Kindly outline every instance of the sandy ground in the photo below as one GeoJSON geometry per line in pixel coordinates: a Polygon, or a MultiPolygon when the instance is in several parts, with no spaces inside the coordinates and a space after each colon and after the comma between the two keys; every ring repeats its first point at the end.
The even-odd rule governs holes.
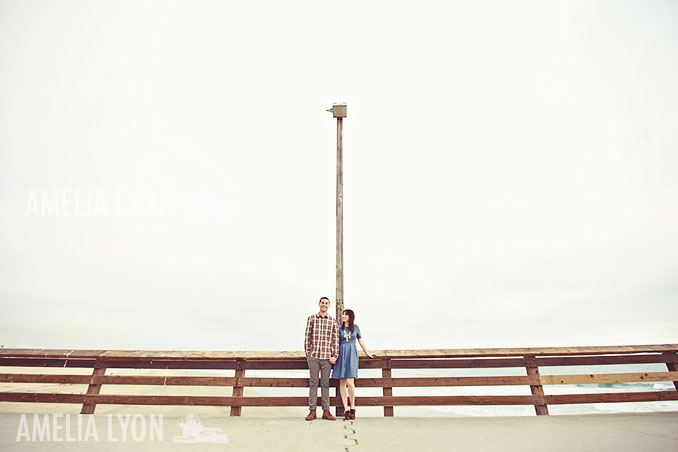
{"type": "MultiPolygon", "coordinates": [[[[295,452],[346,452],[375,451],[404,452],[416,451],[437,452],[462,451],[485,452],[541,451],[558,452],[594,451],[637,452],[675,452],[678,448],[678,413],[654,413],[572,416],[430,418],[359,418],[353,421],[308,421],[287,418],[225,417],[212,416],[193,418],[187,426],[187,418],[164,416],[161,429],[155,429],[156,435],[135,433],[128,427],[125,434],[115,415],[84,415],[97,432],[97,438],[78,435],[74,426],[65,433],[63,418],[59,419],[60,430],[57,436],[32,437],[27,433],[36,422],[34,416],[43,417],[51,415],[22,415],[14,413],[0,413],[0,449],[4,451],[84,451],[93,450],[108,451],[129,450],[142,451],[159,450],[222,451],[226,450],[256,452],[284,451],[295,452]]],[[[54,417],[45,422],[54,433],[54,417]]]]}

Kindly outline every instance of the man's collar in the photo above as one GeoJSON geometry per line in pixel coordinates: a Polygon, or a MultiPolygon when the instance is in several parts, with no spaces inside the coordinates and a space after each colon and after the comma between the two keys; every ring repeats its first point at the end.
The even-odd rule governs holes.
{"type": "Polygon", "coordinates": [[[320,312],[315,315],[318,317],[326,318],[331,316],[328,315],[330,314],[327,314],[324,316],[321,315],[320,312]]]}

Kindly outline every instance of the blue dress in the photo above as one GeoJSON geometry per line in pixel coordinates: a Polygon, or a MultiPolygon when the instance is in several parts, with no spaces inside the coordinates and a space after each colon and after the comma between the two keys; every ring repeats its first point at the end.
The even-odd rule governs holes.
{"type": "Polygon", "coordinates": [[[358,371],[358,359],[357,339],[362,338],[358,325],[354,324],[354,332],[350,334],[349,327],[338,326],[340,343],[338,359],[332,370],[332,379],[341,379],[352,378],[357,379],[358,371]]]}

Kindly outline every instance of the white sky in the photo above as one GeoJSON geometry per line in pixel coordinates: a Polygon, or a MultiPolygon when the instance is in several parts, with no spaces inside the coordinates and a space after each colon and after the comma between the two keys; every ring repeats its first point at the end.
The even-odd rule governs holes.
{"type": "Polygon", "coordinates": [[[344,122],[345,267],[346,307],[354,309],[370,349],[678,343],[678,3],[672,1],[622,2],[174,2],[0,1],[0,343],[7,347],[235,350],[301,350],[305,317],[317,310],[317,299],[326,294],[334,301],[334,204],[336,124],[326,109],[335,101],[348,102],[348,117],[344,122]],[[62,213],[73,213],[77,201],[82,215],[36,215],[43,193],[55,193],[62,213]],[[146,212],[131,208],[129,195],[168,200],[172,208],[146,212]],[[87,196],[98,197],[106,212],[86,209],[87,196]]]}

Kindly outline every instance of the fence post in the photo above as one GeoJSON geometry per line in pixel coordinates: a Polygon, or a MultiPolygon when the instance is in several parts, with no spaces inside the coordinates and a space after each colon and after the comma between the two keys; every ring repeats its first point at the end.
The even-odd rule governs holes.
{"type": "Polygon", "coordinates": [[[532,395],[536,397],[535,410],[537,415],[548,415],[548,408],[545,402],[543,387],[540,381],[540,375],[534,354],[524,356],[526,363],[527,375],[531,377],[532,383],[530,387],[532,395]]]}
{"type": "MultiPolygon", "coordinates": [[[[667,360],[666,364],[667,368],[670,372],[674,372],[678,371],[678,366],[677,366],[675,361],[671,361],[667,360]]],[[[677,353],[673,352],[665,352],[664,354],[667,358],[671,357],[675,358],[677,353]]],[[[674,386],[678,391],[678,381],[673,381],[674,386]]]]}
{"type": "Polygon", "coordinates": [[[95,364],[88,388],[86,394],[85,401],[83,404],[80,414],[93,414],[97,404],[93,401],[89,401],[87,396],[99,394],[102,384],[95,384],[95,378],[99,376],[104,376],[106,369],[105,367],[99,367],[95,364]]]}
{"type": "MultiPolygon", "coordinates": [[[[243,387],[240,381],[240,379],[244,377],[245,373],[245,369],[243,367],[243,363],[241,359],[237,359],[236,363],[235,376],[236,381],[233,388],[232,396],[237,397],[243,396],[243,387]]],[[[233,416],[241,416],[242,406],[231,406],[230,415],[233,416]]]]}
{"type": "MultiPolygon", "coordinates": [[[[392,379],[391,367],[391,363],[390,358],[386,358],[384,365],[382,368],[382,379],[392,379]]],[[[384,417],[393,417],[394,413],[393,406],[384,406],[384,417]]],[[[383,386],[383,396],[388,397],[392,396],[392,387],[388,386],[383,386]]]]}

